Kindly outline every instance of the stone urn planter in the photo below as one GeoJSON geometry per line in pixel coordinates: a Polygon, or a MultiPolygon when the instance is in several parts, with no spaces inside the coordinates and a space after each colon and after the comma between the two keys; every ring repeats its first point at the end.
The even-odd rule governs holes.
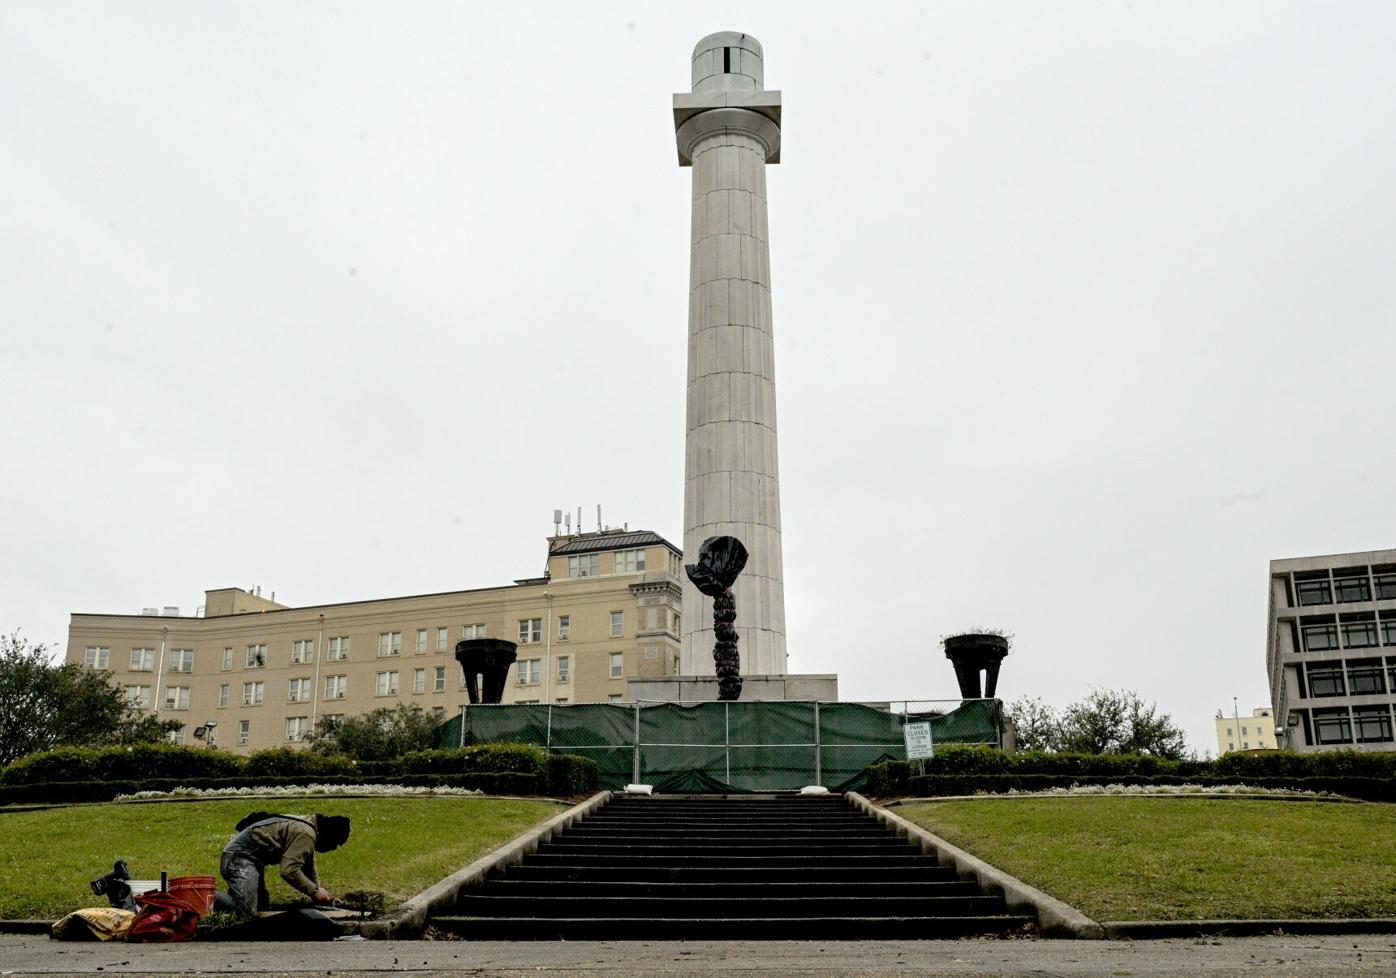
{"type": "Polygon", "coordinates": [[[1009,653],[1010,641],[1006,636],[990,632],[972,632],[950,636],[943,639],[945,654],[954,667],[962,698],[969,699],[994,698],[1001,661],[1009,653]],[[985,674],[982,690],[980,676],[981,671],[985,674]]]}

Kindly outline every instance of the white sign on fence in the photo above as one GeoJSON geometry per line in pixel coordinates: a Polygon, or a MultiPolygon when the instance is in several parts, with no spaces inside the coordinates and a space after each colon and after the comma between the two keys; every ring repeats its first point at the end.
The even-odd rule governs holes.
{"type": "Polygon", "coordinates": [[[907,759],[911,760],[928,758],[934,756],[934,750],[930,722],[918,722],[904,724],[904,734],[907,759]]]}

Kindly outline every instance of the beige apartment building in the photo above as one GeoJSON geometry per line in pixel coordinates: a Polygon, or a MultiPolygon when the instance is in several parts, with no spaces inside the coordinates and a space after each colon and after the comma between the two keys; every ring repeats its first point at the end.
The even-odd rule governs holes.
{"type": "Polygon", "coordinates": [[[1339,748],[1373,751],[1396,751],[1396,737],[1393,733],[1393,708],[1396,704],[1396,549],[1271,561],[1266,660],[1276,726],[1281,732],[1280,746],[1303,752],[1339,748]]]}
{"type": "Polygon", "coordinates": [[[1215,719],[1219,755],[1233,751],[1271,750],[1277,748],[1276,727],[1272,709],[1266,707],[1256,707],[1251,715],[1239,715],[1225,716],[1219,711],[1215,719]]]}
{"type": "Polygon", "coordinates": [[[70,624],[66,661],[111,671],[134,703],[163,717],[185,721],[175,742],[191,742],[194,729],[212,723],[217,746],[241,753],[303,741],[321,716],[355,714],[400,703],[415,704],[443,719],[460,711],[469,700],[454,650],[460,638],[496,637],[518,642],[518,657],[504,703],[587,703],[625,700],[627,679],[678,673],[682,564],[679,550],[653,531],[606,531],[549,537],[546,575],[499,587],[291,608],[240,588],[208,590],[202,616],[182,617],[150,610],[140,615],[73,613],[70,624]]]}

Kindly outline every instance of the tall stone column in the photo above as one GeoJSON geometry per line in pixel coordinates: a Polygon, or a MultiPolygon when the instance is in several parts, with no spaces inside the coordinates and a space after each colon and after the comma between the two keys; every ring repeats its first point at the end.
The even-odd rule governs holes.
{"type": "MultiPolygon", "coordinates": [[[[673,96],[679,164],[692,167],[692,217],[688,330],[688,372],[683,547],[686,561],[695,563],[703,539],[727,534],[739,538],[750,552],[749,564],[734,586],[742,675],[783,675],[788,671],[785,636],[765,164],[779,162],[781,93],[764,91],[761,44],[748,35],[725,31],[703,38],[693,50],[691,92],[673,96]]],[[[685,675],[713,675],[713,601],[684,580],[680,671],[685,675]]]]}

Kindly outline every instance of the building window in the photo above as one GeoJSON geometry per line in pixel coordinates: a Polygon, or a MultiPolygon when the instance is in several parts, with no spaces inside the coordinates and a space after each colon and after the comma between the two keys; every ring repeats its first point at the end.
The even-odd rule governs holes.
{"type": "Polygon", "coordinates": [[[416,668],[413,673],[413,694],[419,694],[424,693],[426,688],[426,668],[416,668]]]}
{"type": "Polygon", "coordinates": [[[448,635],[448,629],[445,627],[436,627],[436,652],[447,652],[449,640],[448,635]]]}
{"type": "Polygon", "coordinates": [[[347,675],[329,675],[325,677],[324,696],[325,700],[344,699],[347,693],[347,675]]]}
{"type": "Polygon", "coordinates": [[[608,702],[615,703],[623,702],[624,694],[617,694],[608,694],[608,702]]]}
{"type": "Polygon", "coordinates": [[[242,701],[243,705],[260,705],[264,699],[264,682],[259,681],[255,682],[247,682],[243,684],[242,701]]]}
{"type": "Polygon", "coordinates": [[[1376,621],[1356,621],[1354,622],[1343,622],[1341,626],[1345,648],[1361,648],[1374,647],[1378,645],[1378,639],[1376,621]]]}
{"type": "Polygon", "coordinates": [[[1338,576],[1335,572],[1334,585],[1337,601],[1341,603],[1364,602],[1371,600],[1371,592],[1369,579],[1364,571],[1360,576],[1338,576]]]}
{"type": "Polygon", "coordinates": [[[1380,622],[1383,644],[1389,646],[1396,645],[1396,617],[1384,619],[1380,622]]]}
{"type": "Polygon", "coordinates": [[[559,615],[557,619],[557,636],[559,641],[568,641],[570,638],[570,615],[559,615]]]}
{"type": "Polygon", "coordinates": [[[570,678],[570,656],[559,656],[556,661],[557,663],[557,681],[560,683],[567,683],[570,678]]]}
{"type": "Polygon", "coordinates": [[[641,549],[615,551],[615,573],[636,573],[645,571],[645,550],[641,549]]]}
{"type": "Polygon", "coordinates": [[[129,705],[141,709],[146,709],[150,708],[151,687],[147,685],[127,685],[123,688],[129,705]]]}
{"type": "Polygon", "coordinates": [[[624,611],[612,611],[610,614],[610,635],[613,637],[621,637],[624,633],[624,611]]]}
{"type": "Polygon", "coordinates": [[[378,657],[385,657],[401,655],[401,632],[387,632],[379,634],[378,657]]]}
{"type": "Polygon", "coordinates": [[[225,708],[229,706],[230,702],[230,684],[222,684],[219,686],[218,703],[218,708],[225,708]]]}
{"type": "Polygon", "coordinates": [[[1373,707],[1354,707],[1352,712],[1357,741],[1361,743],[1370,743],[1391,742],[1393,738],[1392,718],[1388,707],[1383,706],[1373,707]]]}
{"type": "Polygon", "coordinates": [[[307,738],[309,730],[308,717],[287,717],[285,727],[287,741],[301,741],[307,738]]]}
{"type": "Polygon", "coordinates": [[[132,648],[130,656],[130,672],[154,672],[155,650],[151,648],[132,648]]]}
{"type": "Polygon", "coordinates": [[[1380,694],[1385,692],[1382,663],[1378,658],[1369,660],[1352,660],[1347,663],[1347,675],[1349,695],[1380,694]]]}
{"type": "Polygon", "coordinates": [[[591,577],[599,575],[599,554],[594,553],[590,554],[568,556],[568,578],[574,578],[591,577]]]}
{"type": "Polygon", "coordinates": [[[668,561],[669,575],[678,578],[682,578],[682,562],[679,555],[669,552],[668,555],[668,561]]]}
{"type": "Polygon", "coordinates": [[[189,704],[190,688],[185,686],[168,686],[165,691],[164,708],[171,710],[188,710],[189,704]]]}
{"type": "Polygon", "coordinates": [[[433,692],[444,692],[446,687],[446,666],[437,666],[434,671],[433,688],[433,692]]]}
{"type": "Polygon", "coordinates": [[[311,698],[311,678],[294,678],[289,680],[288,691],[288,702],[308,702],[311,698]]]}
{"type": "Polygon", "coordinates": [[[84,663],[87,668],[98,670],[106,670],[109,666],[110,649],[106,647],[86,647],[84,663]]]}
{"type": "Polygon", "coordinates": [[[267,647],[265,643],[260,644],[250,645],[246,646],[246,658],[245,663],[247,668],[265,668],[267,647]]]}
{"type": "Polygon", "coordinates": [[[185,728],[182,726],[167,733],[166,739],[171,745],[180,746],[184,745],[185,741],[185,728]]]}
{"type": "Polygon", "coordinates": [[[307,664],[314,662],[314,641],[307,639],[292,641],[291,664],[307,664]]]}
{"type": "Polygon", "coordinates": [[[542,637],[542,631],[541,618],[521,619],[518,623],[518,644],[529,644],[541,641],[542,637]]]}
{"type": "Polygon", "coordinates": [[[348,659],[350,647],[350,639],[347,635],[329,638],[327,659],[330,661],[342,661],[348,659]]]}
{"type": "Polygon", "coordinates": [[[558,697],[554,700],[556,704],[565,704],[569,703],[569,697],[558,697]]]}
{"type": "Polygon", "coordinates": [[[1235,748],[1234,742],[1228,742],[1228,750],[1234,750],[1235,748]]]}
{"type": "Polygon", "coordinates": [[[611,652],[609,658],[609,672],[610,678],[621,678],[623,675],[623,666],[624,658],[622,652],[611,652]]]}
{"type": "Polygon", "coordinates": [[[440,706],[434,706],[431,711],[433,717],[438,720],[443,719],[445,714],[445,708],[440,706]]]}
{"type": "Polygon", "coordinates": [[[425,654],[428,649],[428,630],[423,628],[416,629],[415,648],[415,654],[425,654]]]}
{"type": "Polygon", "coordinates": [[[1325,575],[1324,579],[1296,581],[1296,590],[1300,606],[1326,605],[1332,603],[1330,584],[1325,575]]]}
{"type": "Polygon", "coordinates": [[[1309,692],[1312,697],[1340,696],[1345,695],[1343,676],[1343,671],[1340,664],[1334,663],[1315,663],[1310,665],[1308,670],[1309,692]]]}
{"type": "Polygon", "coordinates": [[[1313,719],[1317,742],[1322,745],[1341,744],[1348,744],[1352,742],[1352,727],[1350,718],[1346,708],[1327,710],[1314,710],[1313,719]]]}
{"type": "Polygon", "coordinates": [[[1245,725],[1241,725],[1240,731],[1243,736],[1248,735],[1248,727],[1245,725]]]}
{"type": "Polygon", "coordinates": [[[517,664],[517,684],[522,685],[537,685],[540,681],[540,670],[541,660],[535,659],[519,660],[517,664]]]}
{"type": "Polygon", "coordinates": [[[476,639],[486,637],[485,627],[485,623],[475,623],[462,625],[462,639],[476,639]]]}
{"type": "Polygon", "coordinates": [[[250,721],[246,720],[240,720],[239,723],[237,744],[244,747],[248,744],[250,732],[250,721]]]}
{"type": "Polygon", "coordinates": [[[1381,574],[1375,577],[1375,584],[1376,596],[1378,600],[1396,599],[1396,574],[1381,574]]]}
{"type": "Polygon", "coordinates": [[[173,673],[193,673],[194,652],[190,649],[172,649],[171,654],[169,671],[173,673]]]}
{"type": "Polygon", "coordinates": [[[377,673],[376,678],[375,695],[380,696],[396,695],[399,690],[399,672],[395,671],[381,671],[377,673]]]}
{"type": "Polygon", "coordinates": [[[1331,650],[1339,648],[1336,623],[1331,623],[1305,625],[1302,630],[1305,650],[1311,652],[1331,650]]]}
{"type": "Polygon", "coordinates": [[[681,615],[676,612],[672,614],[673,628],[673,634],[681,634],[681,615]]]}
{"type": "Polygon", "coordinates": [[[221,665],[222,671],[228,671],[233,668],[234,650],[232,647],[224,647],[221,665]]]}

